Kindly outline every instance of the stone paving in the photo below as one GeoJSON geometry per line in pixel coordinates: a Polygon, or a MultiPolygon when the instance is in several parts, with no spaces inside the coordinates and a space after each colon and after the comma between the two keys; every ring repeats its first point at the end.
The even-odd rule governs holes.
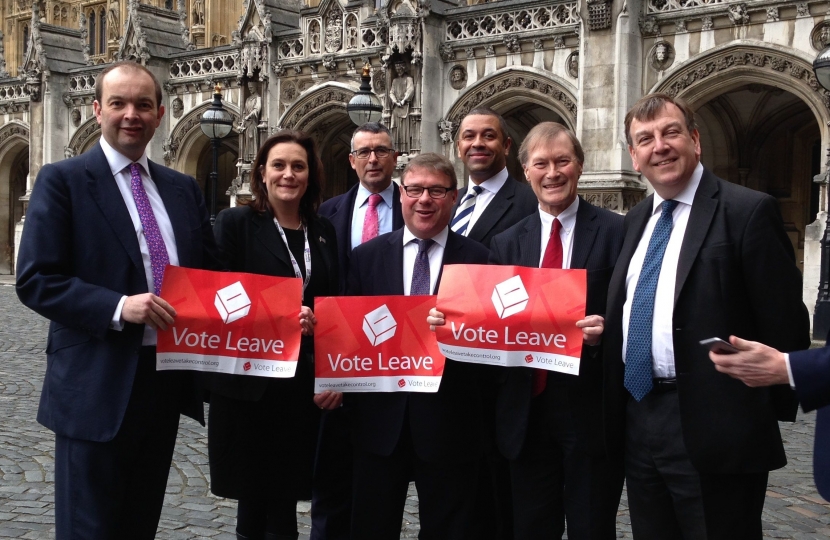
{"type": "MultiPolygon", "coordinates": [[[[0,539],[16,538],[45,540],[54,538],[53,481],[53,434],[35,422],[36,411],[45,363],[46,321],[25,308],[18,302],[10,277],[0,278],[0,539]]],[[[235,502],[210,495],[205,429],[188,419],[182,419],[157,538],[175,540],[203,539],[234,540],[235,502]]],[[[812,445],[815,416],[801,415],[795,424],[782,424],[789,462],[786,468],[772,473],[764,513],[765,538],[784,538],[796,540],[819,539],[830,540],[830,505],[819,497],[812,482],[812,445]]],[[[418,529],[418,505],[415,490],[411,486],[401,538],[416,538],[418,529]]],[[[618,538],[632,538],[626,502],[624,498],[618,516],[618,538]]],[[[307,540],[310,526],[309,503],[302,502],[297,506],[302,538],[307,540]]]]}

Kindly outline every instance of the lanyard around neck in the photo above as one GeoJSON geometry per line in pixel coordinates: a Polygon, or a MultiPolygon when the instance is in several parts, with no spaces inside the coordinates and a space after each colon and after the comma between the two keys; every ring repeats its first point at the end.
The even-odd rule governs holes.
{"type": "Polygon", "coordinates": [[[291,263],[293,267],[295,275],[298,278],[303,279],[303,292],[305,292],[311,277],[311,264],[310,249],[306,225],[303,225],[304,241],[304,259],[306,272],[304,280],[302,273],[289,245],[283,228],[275,217],[273,220],[288,251],[291,263]]]}

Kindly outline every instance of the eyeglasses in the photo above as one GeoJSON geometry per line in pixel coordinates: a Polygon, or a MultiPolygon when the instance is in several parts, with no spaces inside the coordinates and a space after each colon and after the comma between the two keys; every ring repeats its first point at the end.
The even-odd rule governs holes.
{"type": "Polygon", "coordinates": [[[402,186],[408,196],[412,198],[420,198],[425,191],[427,191],[431,199],[441,199],[446,198],[448,192],[452,191],[456,188],[450,188],[438,186],[427,188],[420,186],[402,186]]]}
{"type": "Polygon", "coordinates": [[[395,151],[389,148],[383,147],[377,147],[375,148],[361,148],[356,150],[351,153],[359,159],[368,159],[373,151],[377,158],[385,158],[395,151]]]}

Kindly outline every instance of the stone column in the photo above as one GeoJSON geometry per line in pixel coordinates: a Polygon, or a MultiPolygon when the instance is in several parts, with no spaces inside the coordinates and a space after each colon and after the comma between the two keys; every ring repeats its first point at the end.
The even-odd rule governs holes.
{"type": "Polygon", "coordinates": [[[642,95],[642,44],[637,15],[641,9],[641,0],[614,0],[602,6],[602,0],[588,0],[582,7],[582,19],[579,68],[577,135],[585,150],[584,170],[580,182],[580,190],[591,203],[619,212],[626,212],[641,199],[645,191],[645,183],[633,169],[625,140],[624,119],[626,112],[642,95]],[[603,8],[608,10],[608,27],[604,27],[598,14],[603,8]]]}

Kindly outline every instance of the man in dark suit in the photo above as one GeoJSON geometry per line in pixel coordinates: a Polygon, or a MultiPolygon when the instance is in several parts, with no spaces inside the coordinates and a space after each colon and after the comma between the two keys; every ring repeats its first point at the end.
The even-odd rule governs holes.
{"type": "Polygon", "coordinates": [[[586,319],[577,324],[586,331],[579,376],[518,367],[504,368],[497,402],[496,431],[499,450],[510,460],[513,500],[514,537],[518,540],[562,538],[567,518],[568,539],[616,539],[616,515],[623,484],[622,454],[606,457],[601,426],[602,380],[601,335],[609,281],[623,241],[623,216],[593,206],[576,195],[584,157],[582,147],[575,135],[561,124],[545,121],[530,130],[519,151],[519,158],[539,203],[539,210],[494,238],[491,243],[491,263],[532,267],[571,268],[588,269],[586,319]]]}
{"type": "Polygon", "coordinates": [[[537,200],[529,186],[524,182],[518,182],[509,175],[506,166],[506,158],[510,151],[512,142],[508,135],[505,121],[497,112],[481,106],[470,111],[459,126],[457,144],[458,156],[464,163],[469,173],[468,185],[460,190],[457,203],[453,210],[451,230],[489,247],[491,238],[536,211],[537,200]]]}
{"type": "MultiPolygon", "coordinates": [[[[357,173],[360,182],[345,193],[328,200],[321,205],[318,213],[329,219],[335,228],[340,269],[340,292],[344,291],[352,250],[364,242],[403,227],[399,189],[392,181],[397,159],[389,130],[383,124],[371,122],[358,127],[352,137],[349,159],[352,167],[357,173]]],[[[347,412],[343,408],[325,412],[322,419],[315,470],[316,479],[312,501],[312,540],[348,540],[350,534],[352,449],[350,439],[347,412]]]]}
{"type": "Polygon", "coordinates": [[[628,498],[635,539],[760,539],[762,513],[769,470],[785,466],[786,460],[777,421],[794,419],[797,405],[790,387],[751,388],[717,371],[699,341],[712,337],[741,335],[784,350],[804,349],[809,345],[809,319],[801,300],[802,280],[774,198],[719,179],[700,165],[700,144],[693,113],[684,102],[661,93],[644,97],[627,113],[625,127],[634,168],[644,175],[656,192],[627,213],[624,244],[610,284],[604,341],[605,363],[605,423],[610,447],[624,447],[628,498]]]}
{"type": "Polygon", "coordinates": [[[730,342],[739,351],[735,353],[710,351],[710,357],[716,365],[716,369],[740,380],[751,387],[762,387],[775,385],[788,384],[794,389],[804,412],[809,412],[817,409],[813,464],[815,481],[819,492],[825,499],[830,500],[830,349],[826,346],[822,348],[786,354],[761,343],[744,340],[731,335],[730,342]]]}
{"type": "MultiPolygon", "coordinates": [[[[459,126],[457,144],[458,156],[464,163],[469,173],[468,185],[460,190],[450,226],[453,231],[489,247],[492,238],[537,211],[537,199],[527,183],[517,181],[510,176],[506,167],[506,159],[512,146],[505,120],[497,113],[485,106],[470,110],[459,126]]],[[[494,523],[484,533],[482,540],[511,540],[513,536],[512,502],[510,498],[510,476],[507,463],[495,447],[492,421],[495,415],[487,413],[485,417],[485,431],[487,435],[487,466],[481,469],[481,479],[477,505],[480,521],[494,523]]],[[[492,412],[496,404],[486,402],[485,406],[492,412]]],[[[495,397],[495,391],[487,391],[486,395],[495,397]]]]}
{"type": "Polygon", "coordinates": [[[57,538],[109,539],[113,538],[152,539],[155,535],[174,447],[180,410],[202,421],[202,405],[187,372],[157,372],[155,368],[156,329],[165,329],[174,321],[175,310],[158,295],[166,263],[192,267],[215,266],[215,245],[204,201],[195,180],[149,161],[144,151],[164,115],[159,82],[146,68],[131,62],[119,62],[106,67],[97,78],[94,111],[103,131],[100,143],[82,156],[42,167],[31,195],[18,261],[17,293],[24,304],[51,321],[47,345],[47,367],[37,420],[55,433],[55,514],[57,538]]]}
{"type": "MultiPolygon", "coordinates": [[[[438,393],[371,393],[346,395],[351,407],[354,450],[354,493],[352,523],[352,539],[398,540],[409,480],[414,478],[419,494],[421,538],[454,540],[477,539],[479,523],[473,514],[481,445],[481,410],[478,366],[448,359],[438,393]]],[[[457,181],[453,167],[446,158],[435,154],[422,154],[410,160],[402,175],[400,191],[405,227],[359,246],[352,254],[347,291],[350,295],[396,295],[435,294],[444,264],[486,264],[489,254],[486,248],[448,230],[450,212],[457,195],[457,181]]]]}

